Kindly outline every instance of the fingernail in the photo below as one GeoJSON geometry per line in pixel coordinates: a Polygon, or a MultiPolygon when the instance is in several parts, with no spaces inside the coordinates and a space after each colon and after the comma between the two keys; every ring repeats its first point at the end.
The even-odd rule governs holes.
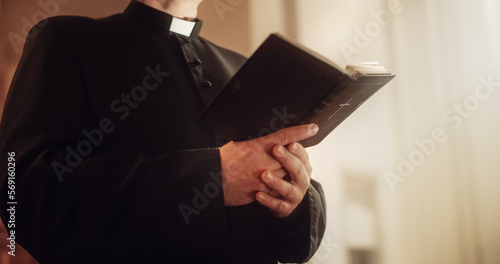
{"type": "Polygon", "coordinates": [[[272,177],[273,178],[271,174],[269,173],[268,172],[265,176],[265,180],[268,181],[272,181],[272,177]]]}
{"type": "Polygon", "coordinates": [[[295,153],[296,151],[297,153],[298,148],[297,143],[292,143],[291,148],[290,150],[295,153]]]}
{"type": "Polygon", "coordinates": [[[310,132],[309,130],[310,135],[314,135],[318,132],[319,128],[318,125],[314,124],[313,123],[310,127],[310,132]]]}
{"type": "Polygon", "coordinates": [[[278,145],[277,154],[281,156],[284,155],[284,147],[280,145],[279,147],[278,145]]]}

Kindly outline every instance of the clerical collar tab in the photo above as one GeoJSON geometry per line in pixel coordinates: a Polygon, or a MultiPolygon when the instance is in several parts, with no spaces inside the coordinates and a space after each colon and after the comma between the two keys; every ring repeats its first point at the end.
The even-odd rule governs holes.
{"type": "Polygon", "coordinates": [[[195,27],[196,23],[197,22],[179,19],[175,17],[172,17],[172,20],[170,26],[170,31],[187,37],[190,37],[195,27]]]}
{"type": "Polygon", "coordinates": [[[129,5],[123,13],[125,17],[136,21],[149,27],[156,29],[175,33],[190,38],[198,38],[203,22],[201,20],[195,19],[195,21],[190,21],[179,19],[145,4],[134,0],[129,5]]]}

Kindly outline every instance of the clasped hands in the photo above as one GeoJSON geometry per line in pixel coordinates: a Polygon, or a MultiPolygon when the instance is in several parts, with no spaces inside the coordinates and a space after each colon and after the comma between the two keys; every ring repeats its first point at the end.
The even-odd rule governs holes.
{"type": "Polygon", "coordinates": [[[263,205],[269,208],[273,215],[280,218],[289,216],[302,200],[309,186],[312,170],[306,150],[298,141],[314,136],[318,132],[318,127],[315,123],[286,128],[260,138],[238,142],[230,142],[220,148],[224,201],[226,206],[235,206],[248,204],[256,200],[263,205]]]}

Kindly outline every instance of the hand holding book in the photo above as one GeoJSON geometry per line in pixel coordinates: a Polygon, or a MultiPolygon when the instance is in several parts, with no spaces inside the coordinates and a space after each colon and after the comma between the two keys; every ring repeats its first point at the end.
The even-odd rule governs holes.
{"type": "Polygon", "coordinates": [[[272,134],[256,139],[239,142],[232,141],[221,147],[220,152],[222,172],[222,184],[224,191],[224,202],[226,206],[236,206],[248,204],[256,200],[270,209],[273,215],[280,218],[289,216],[301,202],[309,186],[312,170],[306,150],[296,142],[313,136],[317,133],[318,127],[312,123],[308,125],[296,126],[284,129],[272,134]]]}

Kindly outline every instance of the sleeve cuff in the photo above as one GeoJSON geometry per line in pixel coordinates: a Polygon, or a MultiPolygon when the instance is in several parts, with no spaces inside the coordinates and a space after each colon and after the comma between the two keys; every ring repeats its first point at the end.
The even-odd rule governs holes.
{"type": "Polygon", "coordinates": [[[274,225],[286,233],[293,234],[298,233],[304,228],[308,227],[310,218],[309,213],[309,196],[308,192],[307,192],[300,204],[295,209],[289,216],[283,218],[279,218],[272,215],[274,225]]]}

